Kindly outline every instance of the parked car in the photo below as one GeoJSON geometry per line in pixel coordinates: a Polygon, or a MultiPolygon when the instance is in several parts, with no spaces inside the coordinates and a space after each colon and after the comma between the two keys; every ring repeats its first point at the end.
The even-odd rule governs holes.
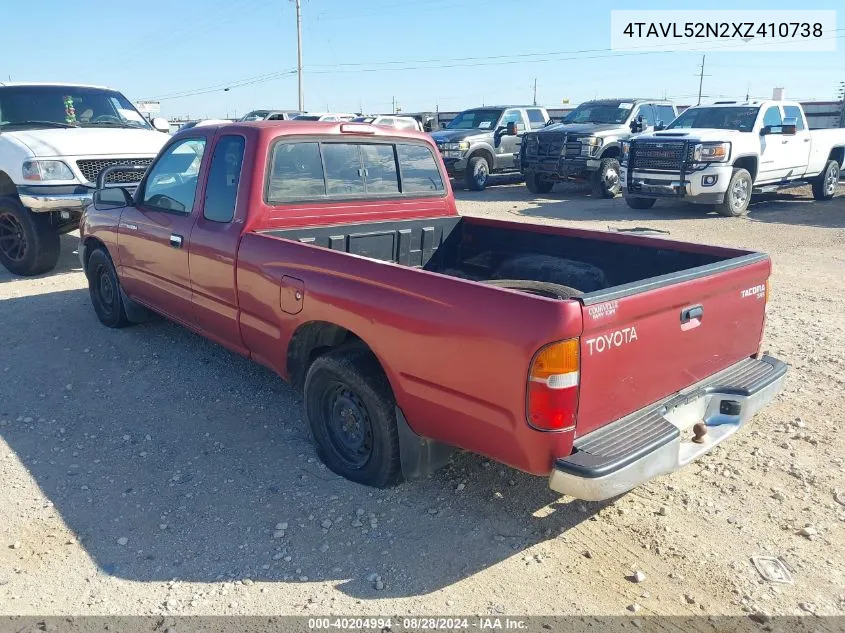
{"type": "Polygon", "coordinates": [[[302,113],[298,111],[278,110],[253,110],[238,120],[243,122],[265,120],[291,120],[302,113]]]}
{"type": "Polygon", "coordinates": [[[809,130],[801,104],[796,102],[782,101],[750,101],[746,102],[726,102],[688,108],[665,130],[639,136],[623,147],[622,176],[627,204],[636,209],[650,209],[658,198],[682,199],[688,202],[713,205],[721,215],[738,216],[746,213],[752,194],[810,183],[815,200],[826,200],[835,196],[841,166],[845,157],[845,129],[809,130]]]}
{"type": "Polygon", "coordinates": [[[0,85],[0,262],[11,272],[18,275],[37,275],[53,269],[58,261],[60,250],[60,235],[76,229],[84,206],[90,202],[99,174],[104,167],[121,164],[131,165],[134,169],[112,172],[107,184],[133,185],[142,177],[137,168],[148,166],[168,138],[169,124],[164,118],[155,118],[150,124],[120,92],[108,88],[68,84],[4,83],[0,85]]]}
{"type": "Polygon", "coordinates": [[[768,294],[769,258],[761,253],[613,233],[459,216],[443,164],[427,135],[375,126],[266,126],[246,123],[178,132],[163,150],[134,193],[116,188],[98,191],[83,220],[79,252],[97,317],[107,327],[122,327],[155,311],[269,368],[304,389],[305,412],[320,456],[332,471],[366,485],[385,486],[424,474],[446,462],[454,446],[474,451],[529,473],[547,476],[553,490],[584,499],[609,499],[657,475],[677,470],[731,436],[779,392],[787,366],[760,352],[768,294]]]}
{"type": "Polygon", "coordinates": [[[294,117],[293,120],[300,121],[317,121],[326,122],[351,121],[358,116],[354,114],[338,113],[304,113],[294,117]]]}
{"type": "Polygon", "coordinates": [[[389,127],[406,130],[423,131],[421,126],[416,119],[410,117],[406,117],[398,115],[371,115],[356,117],[351,121],[356,122],[389,127]]]}
{"type": "Polygon", "coordinates": [[[526,130],[542,128],[549,120],[549,115],[544,108],[532,106],[492,106],[465,110],[451,120],[445,129],[431,134],[442,154],[449,176],[463,180],[468,189],[479,191],[487,186],[490,174],[497,173],[515,172],[520,168],[517,161],[520,139],[526,130]],[[507,134],[508,123],[515,125],[515,133],[507,134]]]}
{"type": "Polygon", "coordinates": [[[525,135],[521,146],[520,165],[527,186],[532,193],[549,193],[556,182],[572,179],[584,179],[590,181],[595,196],[607,198],[615,197],[621,190],[619,157],[621,141],[647,129],[660,128],[674,120],[677,110],[671,102],[641,99],[612,99],[590,101],[581,104],[558,123],[525,135]]]}
{"type": "Polygon", "coordinates": [[[226,119],[200,119],[202,120],[190,121],[182,125],[178,131],[190,129],[199,126],[216,125],[227,124],[232,122],[226,119]]]}

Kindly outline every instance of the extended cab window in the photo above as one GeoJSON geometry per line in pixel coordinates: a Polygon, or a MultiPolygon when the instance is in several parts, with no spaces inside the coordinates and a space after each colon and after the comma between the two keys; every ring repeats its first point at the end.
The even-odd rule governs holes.
{"type": "Polygon", "coordinates": [[[775,134],[781,133],[782,129],[782,119],[779,106],[771,106],[766,110],[763,121],[763,126],[770,128],[770,133],[775,134]]]}
{"type": "Polygon", "coordinates": [[[216,146],[212,157],[207,180],[205,201],[203,214],[205,218],[212,221],[224,223],[231,222],[234,216],[238,188],[243,160],[245,142],[243,137],[228,135],[221,137],[216,146]]]}
{"type": "Polygon", "coordinates": [[[312,198],[325,196],[326,190],[319,145],[316,141],[302,143],[279,143],[275,145],[272,155],[268,192],[268,201],[273,202],[294,199],[312,198]]]}
{"type": "Polygon", "coordinates": [[[784,118],[794,118],[796,121],[796,130],[799,131],[803,130],[805,128],[802,114],[801,109],[797,106],[784,106],[784,118]]]}
{"type": "Polygon", "coordinates": [[[422,145],[399,144],[396,146],[402,177],[402,187],[404,193],[430,193],[444,191],[444,186],[442,177],[434,157],[429,148],[422,145]]]}
{"type": "Polygon", "coordinates": [[[546,123],[543,113],[540,109],[527,109],[527,113],[530,127],[532,129],[539,129],[544,127],[546,123]]]}
{"type": "Polygon", "coordinates": [[[189,214],[191,213],[197,186],[198,175],[206,142],[204,138],[194,138],[179,141],[167,149],[151,168],[146,181],[141,205],[167,211],[189,214]]]}

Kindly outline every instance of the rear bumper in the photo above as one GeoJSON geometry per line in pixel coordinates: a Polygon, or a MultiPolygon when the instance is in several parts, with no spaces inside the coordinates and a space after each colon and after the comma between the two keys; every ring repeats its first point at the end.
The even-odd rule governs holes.
{"type": "Polygon", "coordinates": [[[576,440],[572,455],[557,460],[549,482],[550,488],[560,493],[586,500],[602,500],[617,496],[657,476],[674,472],[709,451],[739,430],[748,420],[773,399],[782,387],[787,368],[786,363],[765,355],[760,359],[746,359],[654,405],[611,423],[576,440]],[[703,421],[707,429],[700,442],[693,442],[693,426],[703,421]]]}

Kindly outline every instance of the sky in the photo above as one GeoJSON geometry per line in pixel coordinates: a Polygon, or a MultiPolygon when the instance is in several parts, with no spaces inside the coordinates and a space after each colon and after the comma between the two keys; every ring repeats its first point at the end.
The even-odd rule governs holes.
{"type": "MultiPolygon", "coordinates": [[[[702,52],[615,52],[610,50],[610,10],[615,9],[677,9],[677,1],[641,0],[635,7],[629,2],[573,2],[569,0],[372,0],[352,3],[339,0],[302,0],[304,97],[306,111],[391,112],[394,103],[404,111],[453,111],[486,104],[532,103],[535,79],[538,103],[554,108],[598,97],[668,97],[682,104],[696,103],[702,52]]],[[[4,34],[0,41],[0,81],[53,81],[105,85],[119,90],[132,100],[160,99],[163,116],[201,118],[235,117],[257,108],[296,109],[297,103],[295,6],[291,0],[148,0],[126,3],[98,0],[20,2],[7,0],[3,9],[4,34]]],[[[845,17],[840,18],[833,36],[838,52],[741,52],[725,45],[707,52],[703,83],[704,101],[720,98],[770,97],[775,86],[785,86],[787,99],[835,100],[845,73],[845,17]]],[[[741,0],[742,9],[795,9],[796,2],[741,0]]],[[[800,5],[808,9],[838,9],[842,1],[809,0],[800,5]]],[[[737,1],[709,0],[706,9],[735,9],[737,1]]]]}

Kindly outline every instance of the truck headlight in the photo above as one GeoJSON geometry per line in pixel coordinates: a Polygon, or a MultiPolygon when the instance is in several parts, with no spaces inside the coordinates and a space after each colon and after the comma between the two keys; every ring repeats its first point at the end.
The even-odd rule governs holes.
{"type": "Polygon", "coordinates": [[[63,161],[55,160],[28,160],[23,163],[22,170],[24,180],[37,181],[72,180],[76,179],[69,167],[63,161]]]}
{"type": "Polygon", "coordinates": [[[728,142],[720,143],[708,143],[698,144],[694,147],[693,156],[693,160],[697,162],[726,162],[730,155],[731,144],[728,142]]]}
{"type": "Polygon", "coordinates": [[[447,150],[458,151],[468,151],[470,144],[468,141],[462,141],[457,143],[445,143],[443,147],[447,150]]]}
{"type": "Polygon", "coordinates": [[[598,150],[603,144],[603,139],[599,137],[588,137],[581,139],[581,154],[584,156],[590,156],[596,154],[598,150]]]}

